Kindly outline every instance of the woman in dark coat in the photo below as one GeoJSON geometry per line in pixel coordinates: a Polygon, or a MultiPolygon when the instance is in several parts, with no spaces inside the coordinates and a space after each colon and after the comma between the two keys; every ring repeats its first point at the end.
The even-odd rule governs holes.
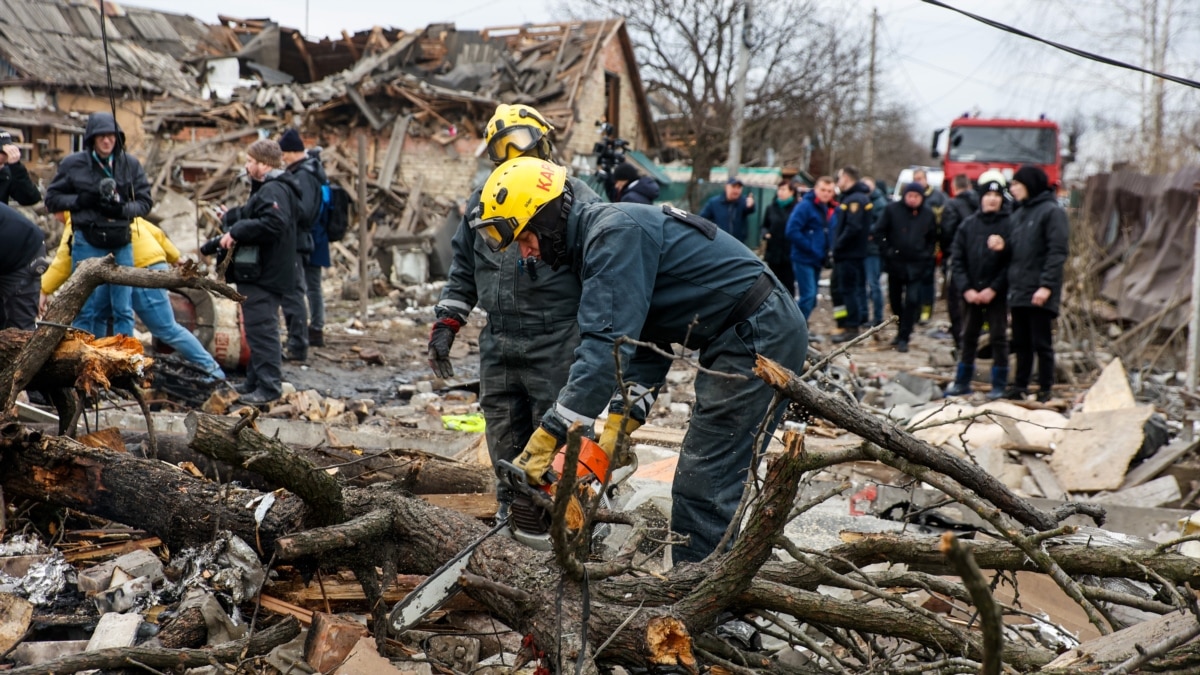
{"type": "Polygon", "coordinates": [[[776,195],[764,214],[763,229],[764,261],[793,297],[796,297],[795,281],[790,254],[790,246],[786,234],[787,222],[797,203],[796,187],[791,180],[785,179],[779,182],[776,195]]]}

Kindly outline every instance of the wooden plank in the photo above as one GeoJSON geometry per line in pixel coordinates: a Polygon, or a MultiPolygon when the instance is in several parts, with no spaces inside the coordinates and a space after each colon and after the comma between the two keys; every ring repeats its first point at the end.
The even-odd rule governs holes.
{"type": "Polygon", "coordinates": [[[380,171],[379,184],[387,189],[392,185],[402,152],[404,140],[412,118],[410,114],[397,119],[393,125],[391,137],[387,149],[382,167],[380,171]]]}
{"type": "Polygon", "coordinates": [[[1167,475],[1137,486],[1111,493],[1099,495],[1093,500],[1099,503],[1114,504],[1144,508],[1153,508],[1179,500],[1182,496],[1179,487],[1178,482],[1174,476],[1167,475]]]}
{"type": "Polygon", "coordinates": [[[306,65],[309,73],[310,81],[314,82],[318,80],[317,72],[312,58],[305,46],[305,42],[298,31],[293,31],[292,34],[293,41],[306,65]]]}
{"type": "Polygon", "coordinates": [[[1178,439],[1161,448],[1151,457],[1132,469],[1126,474],[1125,481],[1121,486],[1122,490],[1140,485],[1156,477],[1185,455],[1200,447],[1200,440],[1192,441],[1178,439]]]}
{"type": "Polygon", "coordinates": [[[280,599],[264,593],[260,595],[260,604],[263,609],[281,614],[294,616],[301,624],[307,626],[312,624],[313,612],[280,599]]]}
{"type": "Polygon", "coordinates": [[[432,505],[453,510],[478,519],[493,518],[496,514],[497,508],[496,495],[492,493],[464,493],[460,494],[434,494],[418,495],[422,500],[432,505]]]}
{"type": "Polygon", "coordinates": [[[346,86],[346,94],[359,109],[367,120],[372,128],[377,131],[383,127],[383,121],[371,107],[355,86],[346,86]]]}
{"type": "Polygon", "coordinates": [[[1022,456],[1021,463],[1025,466],[1043,494],[1044,498],[1059,500],[1066,500],[1068,496],[1067,492],[1063,489],[1049,465],[1042,459],[1030,456],[1022,456]]]}
{"type": "Polygon", "coordinates": [[[162,546],[163,542],[159,538],[153,537],[134,541],[127,541],[108,545],[89,548],[81,548],[64,553],[64,558],[71,563],[102,558],[113,557],[141,549],[148,550],[162,546]]]}
{"type": "Polygon", "coordinates": [[[421,198],[424,176],[418,175],[416,184],[410,193],[401,216],[399,225],[397,229],[399,234],[410,234],[413,230],[415,224],[420,216],[421,206],[421,198]]]}

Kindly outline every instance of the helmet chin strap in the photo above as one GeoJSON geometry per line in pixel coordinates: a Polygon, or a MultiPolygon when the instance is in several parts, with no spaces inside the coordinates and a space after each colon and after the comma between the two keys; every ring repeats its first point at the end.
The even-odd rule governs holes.
{"type": "Polygon", "coordinates": [[[556,271],[568,261],[567,227],[568,218],[573,204],[573,193],[569,181],[563,185],[563,192],[559,199],[560,203],[559,213],[555,216],[540,211],[530,222],[529,226],[538,237],[540,252],[540,258],[551,267],[552,271],[556,271]]]}

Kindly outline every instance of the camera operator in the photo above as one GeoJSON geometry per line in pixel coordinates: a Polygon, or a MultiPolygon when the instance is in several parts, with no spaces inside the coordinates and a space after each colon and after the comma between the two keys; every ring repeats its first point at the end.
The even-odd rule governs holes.
{"type": "MultiPolygon", "coordinates": [[[[70,155],[60,163],[58,171],[47,190],[44,203],[50,212],[69,211],[74,230],[71,253],[74,268],[85,260],[113,254],[118,264],[134,267],[131,225],[132,219],[148,214],[153,205],[150,185],[139,161],[124,151],[124,136],[112,114],[97,111],[89,116],[83,140],[84,150],[70,155]]],[[[98,336],[106,335],[110,309],[114,334],[132,335],[134,327],[131,287],[105,284],[95,289],[73,322],[74,326],[98,336]]]]}
{"type": "Polygon", "coordinates": [[[597,177],[604,186],[607,198],[612,202],[620,201],[622,186],[617,184],[623,177],[618,175],[617,168],[625,164],[625,151],[629,145],[628,141],[617,137],[615,128],[607,122],[598,121],[599,132],[602,136],[602,140],[594,144],[593,151],[597,158],[597,177]]]}
{"type": "Polygon", "coordinates": [[[31,331],[36,328],[35,323],[39,305],[40,277],[48,265],[43,233],[34,223],[7,205],[0,204],[0,240],[5,244],[0,250],[0,329],[13,328],[31,331]]]}
{"type": "Polygon", "coordinates": [[[3,165],[0,169],[0,203],[9,204],[13,199],[21,206],[31,206],[41,201],[42,197],[40,190],[31,178],[27,169],[21,162],[21,151],[10,133],[0,130],[0,161],[3,165]]]}

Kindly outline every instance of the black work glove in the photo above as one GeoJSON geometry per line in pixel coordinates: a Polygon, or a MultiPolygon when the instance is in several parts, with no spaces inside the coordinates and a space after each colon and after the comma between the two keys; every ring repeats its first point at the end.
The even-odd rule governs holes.
{"type": "Polygon", "coordinates": [[[449,359],[449,352],[457,334],[463,323],[455,318],[446,317],[437,320],[432,326],[428,345],[428,362],[435,375],[443,379],[453,377],[454,373],[452,365],[449,359]]]}
{"type": "Polygon", "coordinates": [[[100,202],[98,209],[103,215],[111,219],[121,219],[124,215],[124,205],[123,203],[104,200],[100,202]]]}
{"type": "Polygon", "coordinates": [[[95,191],[85,191],[78,194],[76,200],[76,206],[80,209],[96,209],[99,205],[101,201],[99,193],[95,191]]]}

